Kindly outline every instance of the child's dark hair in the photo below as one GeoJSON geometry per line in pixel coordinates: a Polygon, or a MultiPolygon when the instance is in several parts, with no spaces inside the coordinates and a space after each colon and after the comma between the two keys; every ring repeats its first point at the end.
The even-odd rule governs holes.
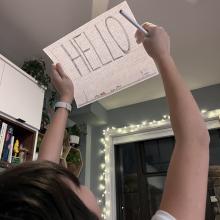
{"type": "Polygon", "coordinates": [[[98,217],[90,211],[69,186],[65,184],[63,178],[66,178],[70,180],[79,188],[79,181],[75,176],[66,169],[54,163],[48,162],[37,162],[28,162],[6,171],[0,174],[0,219],[33,220],[98,220],[98,217]]]}

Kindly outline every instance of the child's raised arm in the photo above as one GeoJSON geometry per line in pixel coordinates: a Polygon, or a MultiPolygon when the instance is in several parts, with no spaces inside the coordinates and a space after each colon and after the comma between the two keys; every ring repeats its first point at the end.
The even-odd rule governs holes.
{"type": "Polygon", "coordinates": [[[169,37],[163,28],[146,22],[143,27],[147,29],[150,35],[149,37],[145,38],[140,31],[137,31],[136,36],[138,44],[142,42],[147,52],[154,60],[160,72],[162,78],[169,107],[172,127],[175,135],[176,143],[169,167],[160,209],[168,212],[174,216],[177,220],[200,220],[205,219],[206,198],[207,190],[208,167],[209,161],[209,134],[198,107],[194,99],[179,73],[173,60],[170,54],[170,42],[169,37]]]}
{"type": "MultiPolygon", "coordinates": [[[[69,112],[68,111],[67,109],[63,108],[58,108],[54,114],[51,122],[45,134],[41,145],[40,148],[38,160],[46,160],[54,162],[59,163],[61,150],[62,149],[64,134],[65,129],[69,112]]],[[[74,90],[72,82],[64,72],[60,64],[57,64],[52,66],[52,70],[51,79],[52,83],[59,94],[60,97],[60,101],[65,102],[71,104],[74,98],[74,90]]]]}

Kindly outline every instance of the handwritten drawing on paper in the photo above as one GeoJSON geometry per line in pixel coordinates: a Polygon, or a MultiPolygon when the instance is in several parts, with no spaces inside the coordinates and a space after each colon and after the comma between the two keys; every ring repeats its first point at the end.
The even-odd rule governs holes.
{"type": "Polygon", "coordinates": [[[146,53],[142,45],[137,45],[134,35],[137,30],[118,12],[122,9],[130,16],[134,18],[133,14],[126,1],[117,6],[101,15],[47,47],[43,50],[52,60],[55,63],[61,63],[66,73],[73,80],[75,91],[75,99],[78,107],[81,107],[141,82],[158,74],[156,67],[152,59],[146,53]]]}

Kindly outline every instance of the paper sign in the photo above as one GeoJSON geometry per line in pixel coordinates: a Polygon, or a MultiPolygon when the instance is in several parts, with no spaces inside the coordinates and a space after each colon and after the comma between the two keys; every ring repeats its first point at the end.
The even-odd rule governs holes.
{"type": "Polygon", "coordinates": [[[152,59],[147,54],[142,45],[137,45],[135,37],[136,28],[125,19],[119,12],[122,8],[129,16],[134,17],[126,1],[117,6],[101,15],[44,49],[45,53],[51,58],[54,63],[61,63],[66,73],[73,81],[75,93],[75,100],[78,107],[81,107],[106,97],[154,76],[158,74],[156,67],[152,59]]]}

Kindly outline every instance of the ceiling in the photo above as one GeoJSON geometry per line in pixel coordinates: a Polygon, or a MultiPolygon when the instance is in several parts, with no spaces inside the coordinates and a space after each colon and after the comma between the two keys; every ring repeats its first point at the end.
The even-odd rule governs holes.
{"type": "MultiPolygon", "coordinates": [[[[171,36],[172,48],[172,53],[183,76],[192,90],[214,84],[220,83],[220,45],[219,41],[220,37],[219,12],[220,8],[220,1],[216,0],[127,0],[138,21],[141,23],[147,20],[165,27],[171,36]]],[[[110,8],[123,1],[120,0],[53,0],[21,0],[17,1],[11,0],[1,0],[0,5],[0,53],[7,57],[13,62],[20,66],[25,60],[35,57],[42,57],[49,63],[49,59],[43,54],[42,49],[66,34],[87,22],[93,17],[107,8],[110,8]]],[[[163,87],[159,75],[138,85],[130,88],[104,99],[98,102],[106,109],[112,109],[157,98],[164,96],[163,87]]]]}

